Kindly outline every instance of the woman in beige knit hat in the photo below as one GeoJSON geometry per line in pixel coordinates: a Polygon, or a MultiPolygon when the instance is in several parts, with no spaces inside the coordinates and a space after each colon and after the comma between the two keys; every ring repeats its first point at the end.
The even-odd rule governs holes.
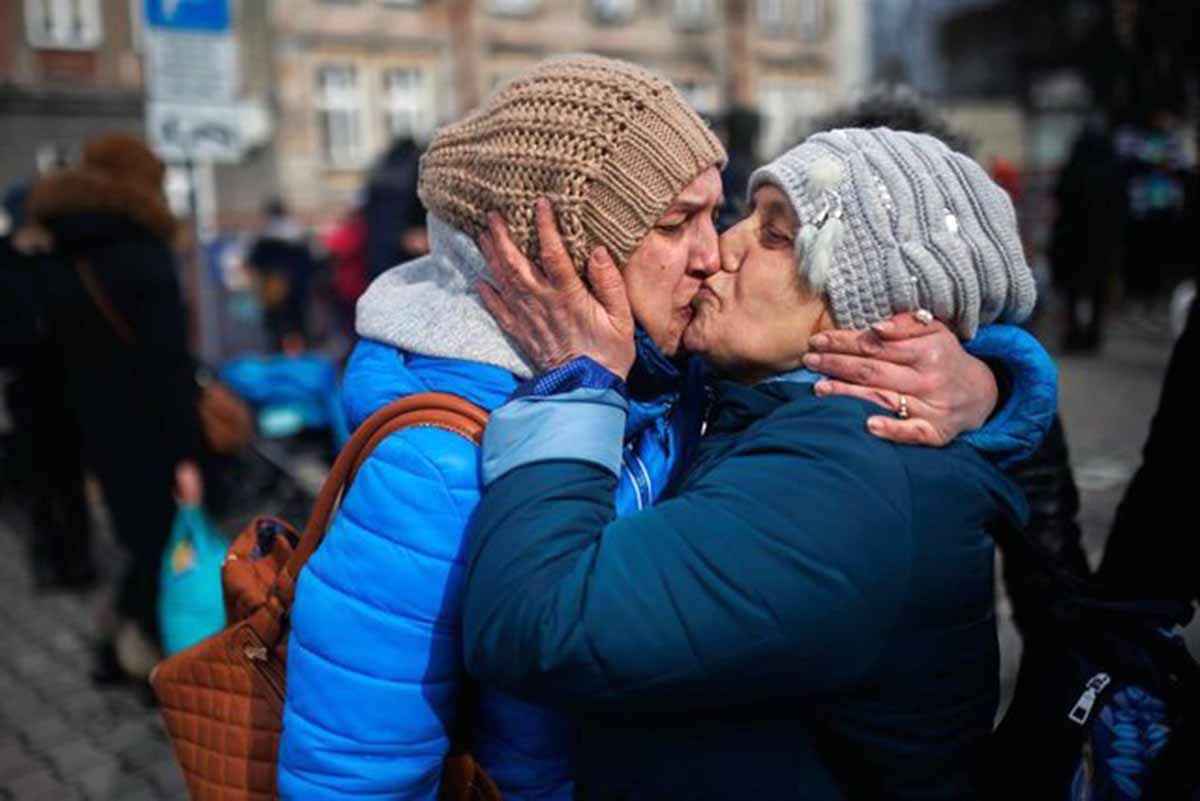
{"type": "MultiPolygon", "coordinates": [[[[535,200],[547,195],[558,207],[567,252],[578,270],[598,244],[629,263],[630,290],[643,299],[647,346],[673,355],[691,314],[691,301],[703,278],[718,268],[717,236],[712,220],[720,200],[724,149],[670,83],[632,64],[585,55],[548,60],[518,77],[464,119],[439,131],[422,160],[419,193],[429,212],[431,253],[381,274],[358,302],[356,328],[361,337],[344,376],[344,399],[353,426],[390,401],[422,391],[450,392],[489,410],[502,403],[533,368],[489,316],[475,288],[487,266],[473,239],[486,229],[488,211],[504,214],[519,245],[536,254],[535,200]]],[[[454,726],[470,734],[474,754],[507,799],[570,799],[565,721],[553,713],[486,691],[470,709],[457,704],[461,664],[459,621],[465,527],[479,494],[478,455],[473,445],[446,431],[423,429],[393,433],[364,464],[325,540],[299,577],[289,649],[287,694],[277,782],[283,798],[362,797],[435,798],[454,726]]],[[[678,390],[686,377],[659,355],[657,385],[648,393],[643,425],[630,432],[630,465],[623,480],[622,501],[630,510],[653,502],[698,430],[703,394],[696,374],[685,399],[678,390]]]]}
{"type": "MultiPolygon", "coordinates": [[[[629,381],[636,395],[616,499],[623,513],[650,506],[673,480],[698,439],[706,395],[699,362],[674,361],[701,282],[720,267],[714,218],[721,201],[722,146],[669,82],[636,65],[587,55],[548,59],[510,82],[462,120],[439,131],[422,160],[419,193],[429,212],[430,254],[382,273],[358,302],[356,328],[361,337],[345,375],[344,398],[352,425],[399,397],[430,390],[455,394],[491,411],[534,374],[533,364],[497,326],[479,293],[488,265],[475,240],[486,230],[505,230],[504,243],[527,256],[549,257],[551,241],[538,234],[553,225],[553,213],[539,198],[552,201],[561,233],[552,250],[575,270],[601,278],[605,268],[589,258],[602,245],[620,266],[638,324],[639,363],[629,381]]],[[[391,435],[364,464],[326,538],[299,578],[289,650],[287,696],[278,773],[280,793],[291,798],[372,796],[434,798],[453,725],[470,734],[474,754],[508,800],[570,798],[565,721],[551,712],[488,691],[469,706],[457,705],[461,668],[460,613],[466,526],[481,492],[478,450],[455,435],[435,429],[407,430],[391,435]]],[[[994,386],[972,396],[972,414],[986,417],[995,395],[994,386]]],[[[946,361],[942,373],[958,370],[959,363],[946,361]]]]}

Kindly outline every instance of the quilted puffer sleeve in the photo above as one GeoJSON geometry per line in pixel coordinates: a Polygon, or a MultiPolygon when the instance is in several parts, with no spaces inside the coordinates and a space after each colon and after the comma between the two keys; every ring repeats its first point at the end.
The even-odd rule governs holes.
{"type": "Polygon", "coordinates": [[[360,470],[324,541],[299,576],[288,649],[287,692],[278,774],[281,796],[293,799],[434,799],[454,717],[461,666],[461,592],[466,554],[465,525],[479,498],[478,452],[473,443],[438,429],[407,429],[384,440],[360,470]]]}
{"type": "Polygon", "coordinates": [[[998,324],[981,327],[973,339],[964,343],[964,347],[972,356],[1003,365],[1012,381],[1011,394],[1007,401],[982,428],[964,435],[962,439],[982,452],[999,467],[1007,469],[1027,459],[1037,451],[1057,414],[1058,400],[1058,376],[1056,364],[1038,340],[1029,333],[1016,326],[998,324]]]}

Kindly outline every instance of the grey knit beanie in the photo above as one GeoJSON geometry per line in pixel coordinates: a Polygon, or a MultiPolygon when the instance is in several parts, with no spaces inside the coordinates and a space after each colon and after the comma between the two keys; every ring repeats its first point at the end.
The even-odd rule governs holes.
{"type": "Polygon", "coordinates": [[[749,193],[769,182],[785,192],[802,223],[796,243],[798,266],[811,285],[827,295],[836,324],[844,328],[864,328],[897,312],[926,308],[963,338],[973,337],[980,323],[1024,320],[1032,311],[1036,298],[1034,279],[1025,261],[1011,199],[975,161],[928,135],[880,129],[841,129],[817,134],[752,174],[749,193]]]}

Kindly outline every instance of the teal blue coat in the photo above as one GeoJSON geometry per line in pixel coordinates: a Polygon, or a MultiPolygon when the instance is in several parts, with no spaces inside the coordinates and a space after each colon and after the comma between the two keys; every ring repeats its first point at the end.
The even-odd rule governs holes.
{"type": "Polygon", "coordinates": [[[809,383],[782,381],[750,387],[721,383],[707,435],[673,499],[618,520],[612,502],[619,460],[622,399],[615,391],[589,390],[510,403],[494,414],[484,446],[485,492],[473,524],[464,602],[464,644],[468,669],[485,685],[572,711],[579,726],[573,764],[579,796],[592,799],[970,798],[997,703],[998,648],[993,606],[993,545],[987,529],[1001,517],[1022,521],[1027,511],[1018,490],[967,443],[937,450],[893,445],[868,435],[864,421],[879,410],[854,398],[817,399],[809,383]],[[514,451],[514,429],[529,433],[539,417],[553,420],[555,438],[573,444],[571,451],[524,461],[514,451]]]}

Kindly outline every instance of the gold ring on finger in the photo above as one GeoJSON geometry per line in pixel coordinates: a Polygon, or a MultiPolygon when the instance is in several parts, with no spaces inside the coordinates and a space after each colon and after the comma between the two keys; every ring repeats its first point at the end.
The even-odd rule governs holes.
{"type": "Polygon", "coordinates": [[[904,394],[900,394],[898,404],[898,415],[900,419],[909,419],[909,412],[908,399],[904,394]]]}

